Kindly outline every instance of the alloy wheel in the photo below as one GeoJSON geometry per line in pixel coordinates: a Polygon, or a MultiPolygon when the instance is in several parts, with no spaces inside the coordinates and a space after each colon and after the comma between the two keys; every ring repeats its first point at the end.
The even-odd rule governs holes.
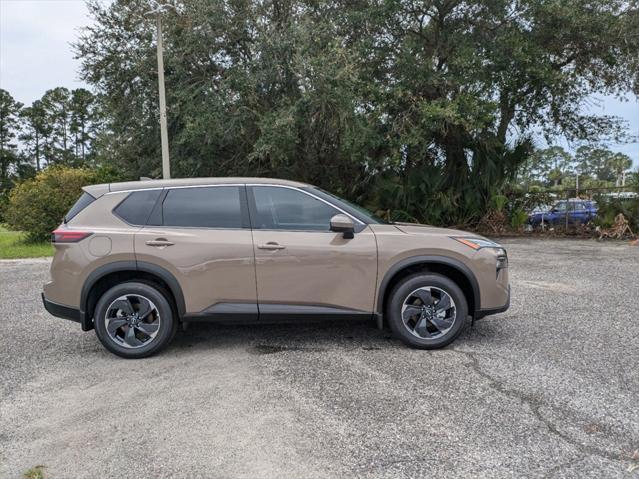
{"type": "Polygon", "coordinates": [[[148,344],[154,340],[159,331],[161,318],[156,305],[146,297],[136,294],[129,294],[118,297],[107,308],[104,320],[107,333],[110,339],[117,344],[126,348],[139,348],[148,344]]]}
{"type": "Polygon", "coordinates": [[[434,339],[439,338],[446,334],[453,326],[456,319],[456,306],[451,296],[445,290],[432,286],[418,288],[408,295],[402,304],[401,315],[404,326],[413,335],[421,339],[434,339]]]}

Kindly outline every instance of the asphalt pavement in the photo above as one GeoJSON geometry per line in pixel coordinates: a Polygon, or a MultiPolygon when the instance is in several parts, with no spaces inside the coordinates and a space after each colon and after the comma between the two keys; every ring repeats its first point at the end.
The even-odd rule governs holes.
{"type": "Polygon", "coordinates": [[[193,325],[159,356],[137,361],[122,360],[104,350],[92,332],[82,333],[78,324],[52,317],[41,307],[40,290],[48,275],[49,260],[0,261],[0,478],[18,478],[35,465],[43,465],[46,478],[444,478],[472,477],[501,478],[639,478],[639,246],[591,241],[503,239],[509,253],[512,284],[512,303],[510,311],[478,321],[445,350],[413,351],[367,322],[245,326],[193,325]]]}

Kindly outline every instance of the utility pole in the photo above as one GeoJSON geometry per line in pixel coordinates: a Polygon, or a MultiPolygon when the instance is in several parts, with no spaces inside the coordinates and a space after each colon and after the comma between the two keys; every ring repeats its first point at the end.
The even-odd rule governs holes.
{"type": "Polygon", "coordinates": [[[162,169],[163,179],[171,179],[170,171],[169,148],[168,137],[166,107],[166,102],[164,76],[163,49],[161,14],[170,8],[176,10],[171,4],[160,4],[156,1],[153,1],[156,7],[154,10],[145,13],[145,15],[156,15],[157,37],[157,53],[158,75],[159,102],[160,110],[160,128],[161,140],[162,162],[162,169]]]}

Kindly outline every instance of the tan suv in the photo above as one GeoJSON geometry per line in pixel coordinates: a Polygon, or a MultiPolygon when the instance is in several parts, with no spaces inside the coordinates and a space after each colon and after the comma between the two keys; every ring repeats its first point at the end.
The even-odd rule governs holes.
{"type": "Polygon", "coordinates": [[[79,322],[85,332],[93,328],[105,348],[122,357],[137,358],[154,354],[169,343],[182,321],[265,322],[271,319],[336,318],[373,318],[381,328],[385,320],[397,337],[414,348],[442,348],[458,336],[470,315],[475,319],[507,310],[510,298],[506,252],[501,246],[478,235],[415,224],[387,223],[361,208],[309,184],[262,178],[210,178],[104,184],[87,187],[51,238],[56,250],[51,269],[51,281],[44,286],[43,301],[50,314],[79,322]]]}

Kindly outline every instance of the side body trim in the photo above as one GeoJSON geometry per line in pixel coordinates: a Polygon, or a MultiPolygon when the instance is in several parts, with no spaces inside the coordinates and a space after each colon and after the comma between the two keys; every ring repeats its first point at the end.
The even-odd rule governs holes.
{"type": "Polygon", "coordinates": [[[252,323],[295,322],[308,320],[329,319],[345,319],[362,320],[371,318],[373,313],[361,311],[327,306],[284,304],[261,304],[231,303],[218,303],[198,313],[185,315],[183,319],[187,322],[227,322],[237,323],[242,321],[252,323]]]}
{"type": "Polygon", "coordinates": [[[259,312],[260,320],[279,319],[288,320],[303,319],[328,319],[332,318],[339,319],[363,319],[372,317],[372,313],[363,311],[345,308],[326,306],[283,304],[259,304],[259,312]]]}
{"type": "Polygon", "coordinates": [[[258,318],[258,306],[254,303],[217,303],[198,313],[191,313],[184,315],[183,320],[189,322],[212,322],[229,320],[236,321],[256,321],[258,318]]]}

